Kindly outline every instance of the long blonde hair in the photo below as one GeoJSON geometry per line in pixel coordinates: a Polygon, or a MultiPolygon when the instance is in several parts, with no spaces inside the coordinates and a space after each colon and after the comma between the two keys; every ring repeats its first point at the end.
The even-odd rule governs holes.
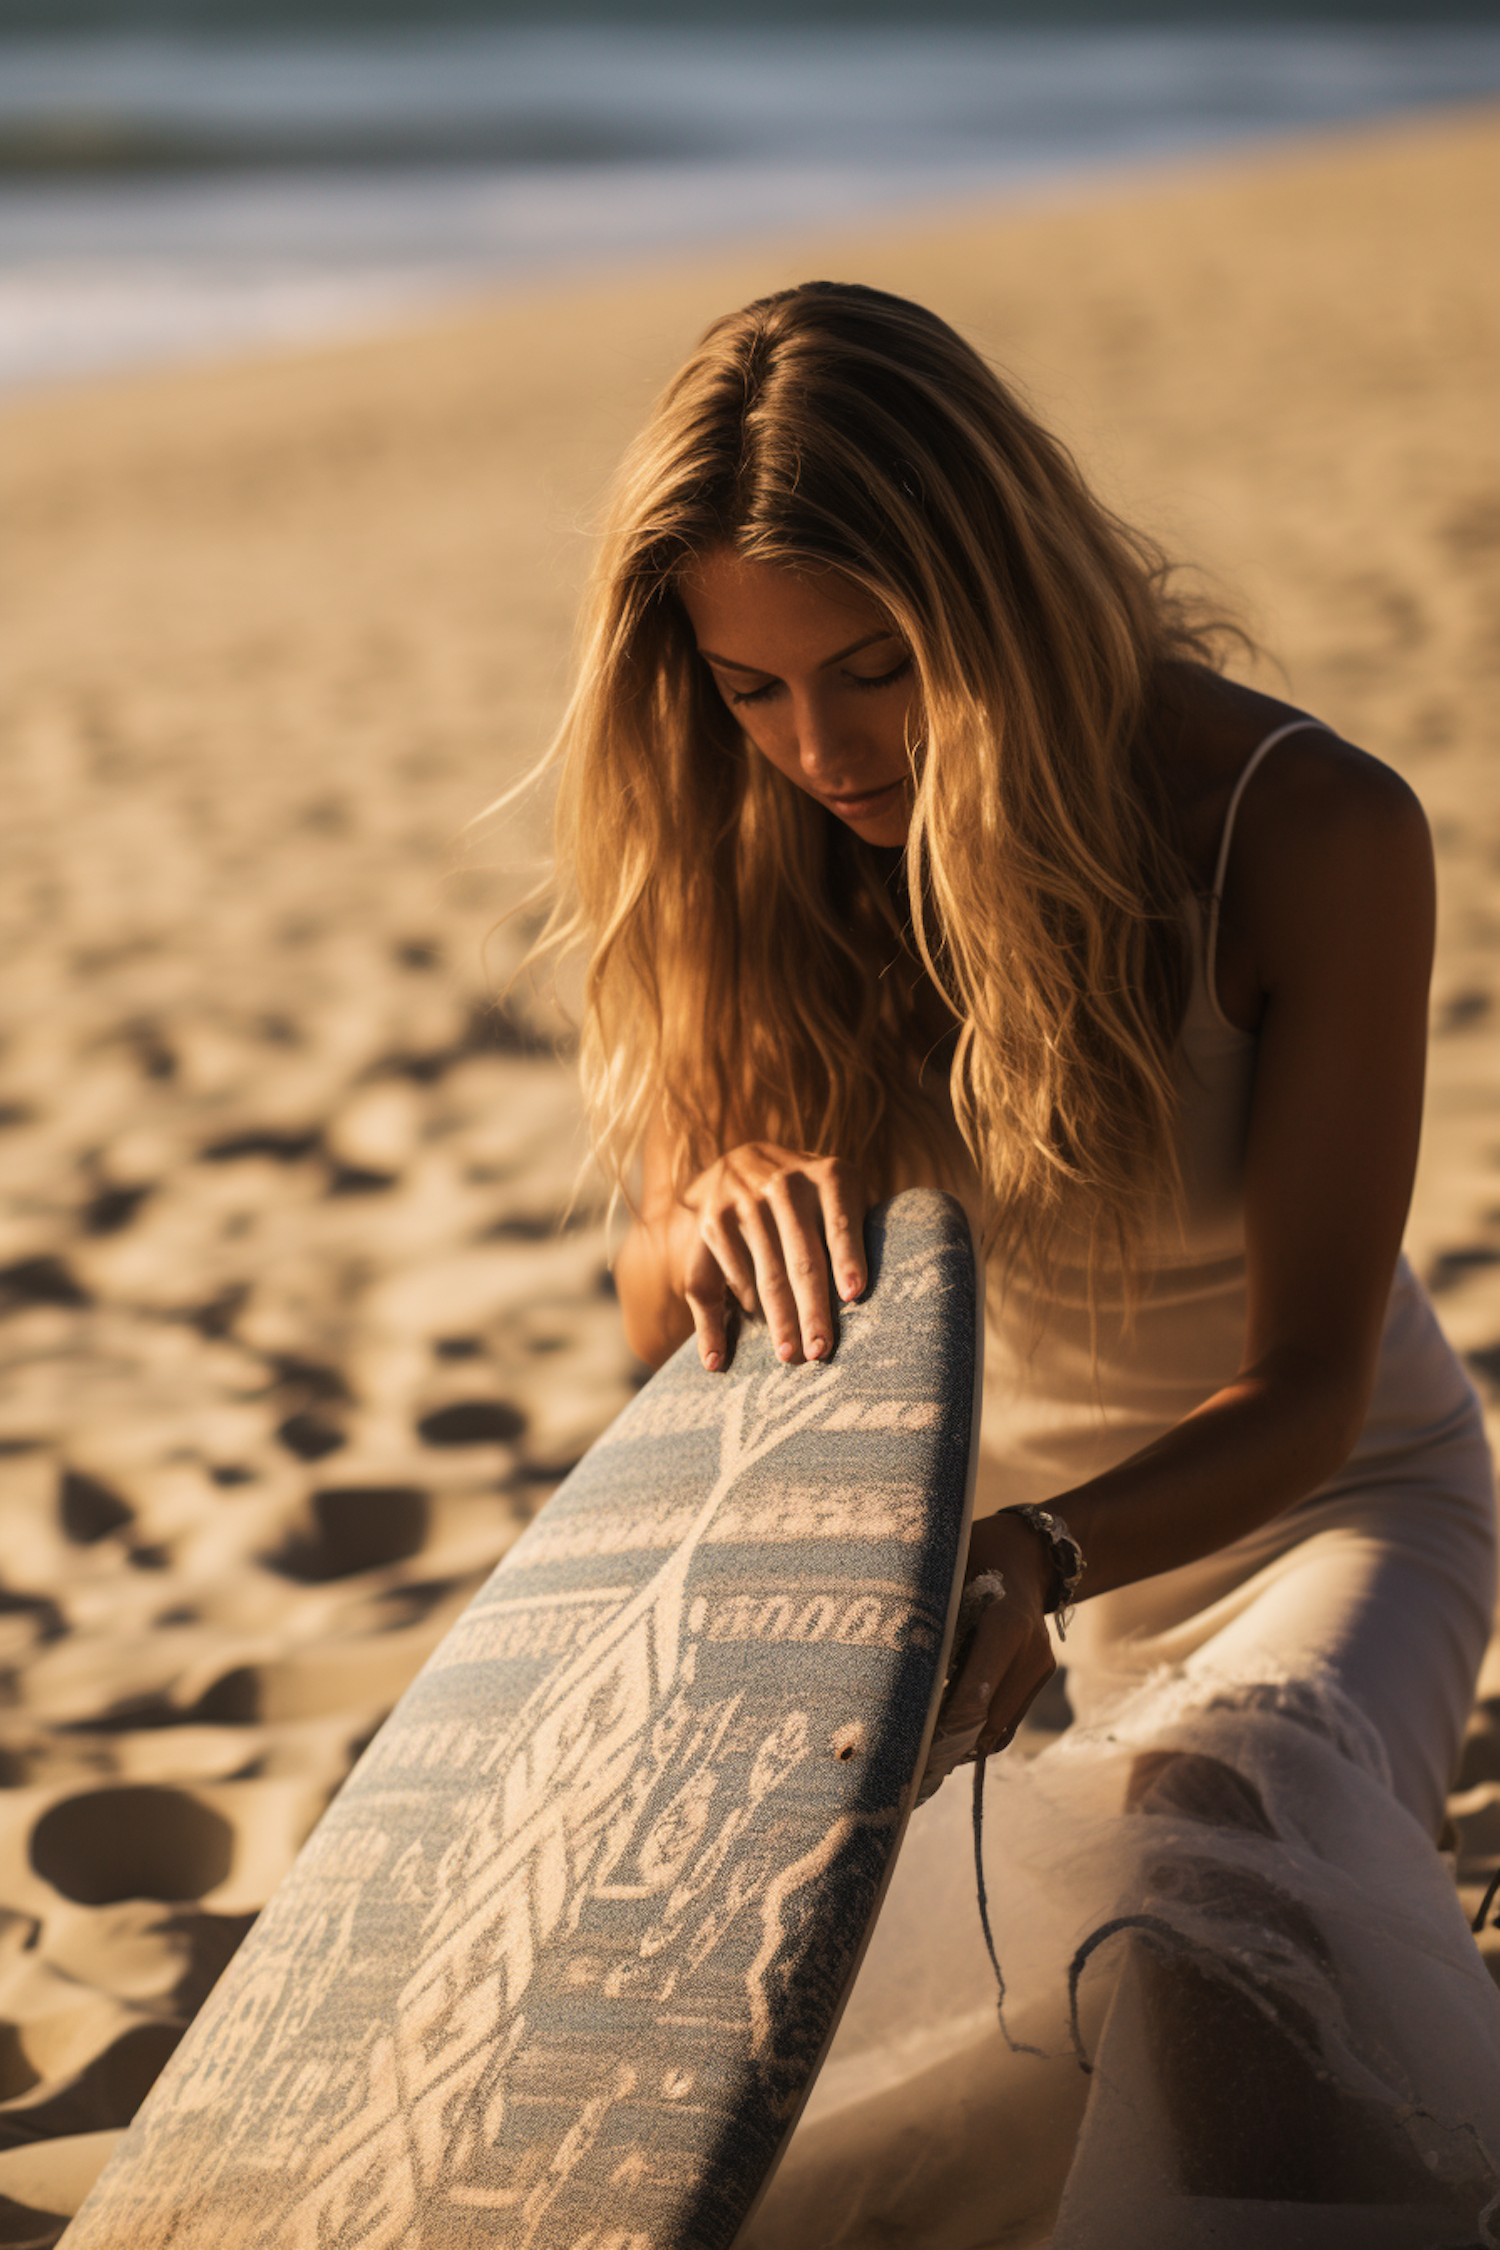
{"type": "Polygon", "coordinates": [[[1092,497],[1072,460],[972,348],[931,312],[871,288],[814,281],[717,320],[659,400],[617,483],[584,609],[579,679],[549,761],[561,766],[556,832],[561,886],[542,945],[585,954],[580,1066],[594,1143],[618,1184],[659,1114],[683,1183],[728,1147],[753,1136],[848,1159],[883,1193],[941,1142],[941,1076],[980,1181],[983,1248],[1047,1273],[1063,1214],[1132,1272],[1150,1207],[1172,1176],[1173,1044],[1187,988],[1181,905],[1190,883],[1158,772],[1150,724],[1168,664],[1213,661],[1214,630],[1173,591],[1161,552],[1092,497]],[[881,607],[911,649],[916,677],[912,820],[903,865],[865,845],[748,746],[699,659],[676,587],[695,559],[719,548],[783,568],[833,570],[881,607]]]}

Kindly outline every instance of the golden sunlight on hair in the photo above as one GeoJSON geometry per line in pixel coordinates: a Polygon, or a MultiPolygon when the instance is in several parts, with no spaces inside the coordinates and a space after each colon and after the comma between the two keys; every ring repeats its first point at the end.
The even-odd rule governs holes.
{"type": "Polygon", "coordinates": [[[551,759],[562,768],[556,841],[565,884],[542,943],[585,955],[582,1076],[595,1142],[618,1183],[659,1115],[684,1181],[732,1143],[757,1136],[851,1161],[876,1193],[933,1173],[959,1185],[971,1165],[984,1249],[1044,1277],[1060,1254],[1132,1267],[1151,1211],[1173,1186],[1171,1053],[1187,985],[1181,906],[1190,887],[1146,722],[1174,662],[1211,662],[1219,629],[1172,591],[1162,555],[1091,496],[1071,459],[973,349],[930,311],[873,289],[816,281],[759,301],[715,323],[661,398],[621,471],[587,599],[579,680],[551,759]],[[789,571],[830,573],[879,610],[911,651],[915,674],[911,816],[904,854],[867,844],[752,750],[698,655],[679,592],[685,572],[718,550],[789,571]]]}

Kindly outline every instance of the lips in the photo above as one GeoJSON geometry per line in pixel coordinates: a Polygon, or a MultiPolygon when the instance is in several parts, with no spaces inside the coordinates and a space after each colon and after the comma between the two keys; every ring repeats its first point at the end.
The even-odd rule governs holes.
{"type": "Polygon", "coordinates": [[[857,816],[884,806],[903,786],[902,780],[898,780],[863,792],[823,796],[821,801],[831,810],[846,817],[857,816]]]}

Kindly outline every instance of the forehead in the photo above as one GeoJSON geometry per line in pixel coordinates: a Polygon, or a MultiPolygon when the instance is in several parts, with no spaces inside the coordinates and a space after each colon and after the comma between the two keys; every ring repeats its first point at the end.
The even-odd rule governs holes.
{"type": "Polygon", "coordinates": [[[728,549],[717,549],[692,563],[679,581],[679,590],[700,647],[749,668],[780,671],[800,662],[818,663],[829,654],[890,623],[880,604],[831,569],[798,569],[743,558],[728,549]]]}

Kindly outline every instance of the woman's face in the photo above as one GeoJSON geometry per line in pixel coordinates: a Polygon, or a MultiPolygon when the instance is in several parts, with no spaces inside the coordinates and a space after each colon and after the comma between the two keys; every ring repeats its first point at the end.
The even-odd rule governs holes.
{"type": "Polygon", "coordinates": [[[910,813],[910,767],[905,743],[916,690],[910,649],[877,605],[831,570],[805,573],[744,559],[720,548],[701,559],[682,580],[680,590],[701,653],[726,704],[755,747],[784,775],[873,845],[899,846],[906,838],[910,813]]]}

